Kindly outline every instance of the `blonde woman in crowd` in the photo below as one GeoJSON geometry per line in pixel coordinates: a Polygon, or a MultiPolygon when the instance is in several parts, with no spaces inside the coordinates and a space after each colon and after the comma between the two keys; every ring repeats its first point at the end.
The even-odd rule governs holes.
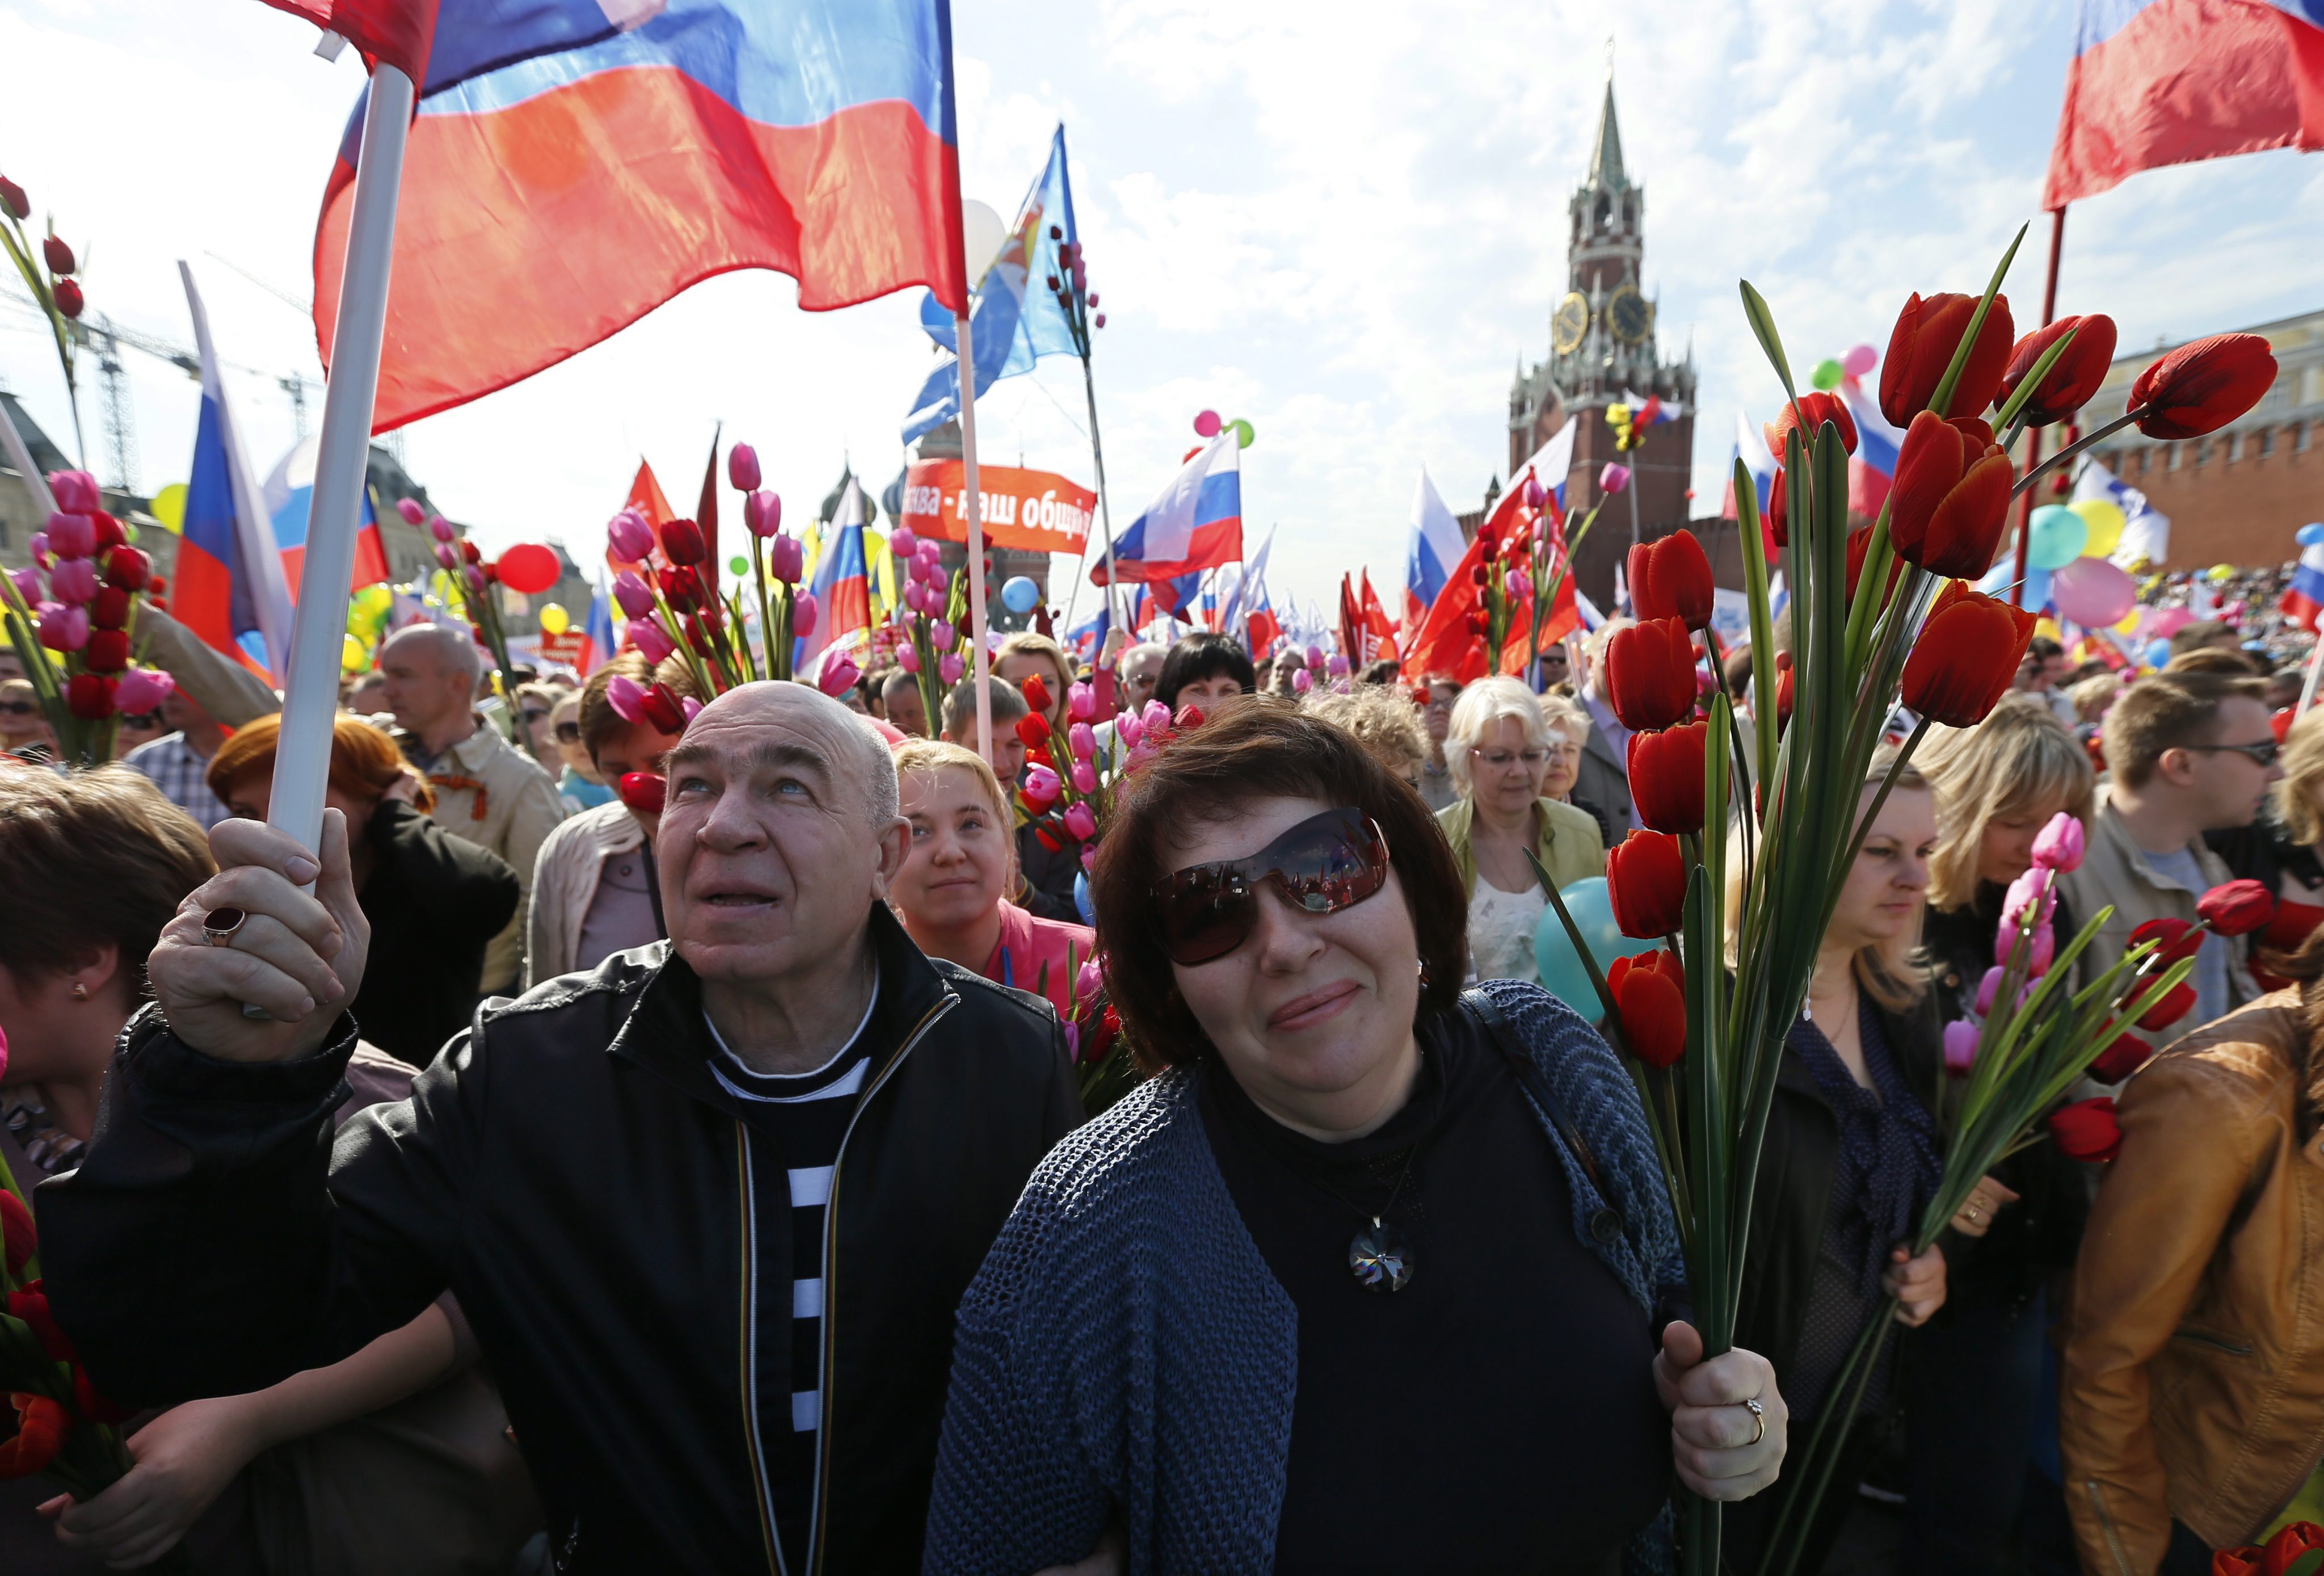
{"type": "Polygon", "coordinates": [[[1618,842],[1621,835],[1607,811],[1575,792],[1593,722],[1579,700],[1569,695],[1551,691],[1538,697],[1539,708],[1551,730],[1550,752],[1542,792],[1544,797],[1584,811],[1597,821],[1608,848],[1618,842]]]}
{"type": "Polygon", "coordinates": [[[1304,704],[1309,714],[1346,730],[1396,778],[1418,791],[1431,745],[1419,710],[1402,686],[1364,684],[1348,691],[1319,690],[1312,691],[1304,704]]]}

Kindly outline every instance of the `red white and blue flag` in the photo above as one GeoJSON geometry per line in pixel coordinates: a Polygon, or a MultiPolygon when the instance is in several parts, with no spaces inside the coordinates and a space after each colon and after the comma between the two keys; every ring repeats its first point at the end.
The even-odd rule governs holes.
{"type": "Polygon", "coordinates": [[[287,660],[291,616],[283,561],[219,374],[204,305],[187,265],[180,264],[199,353],[201,394],[197,432],[171,594],[171,608],[178,619],[207,644],[274,678],[287,660]]]}
{"type": "Polygon", "coordinates": [[[2281,599],[2280,607],[2290,621],[2313,633],[2319,630],[2319,616],[2324,616],[2324,543],[2303,548],[2292,578],[2281,599]]]}
{"type": "Polygon", "coordinates": [[[1904,433],[1886,421],[1877,400],[1856,377],[1844,377],[1839,393],[1856,427],[1858,440],[1856,451],[1849,459],[1849,507],[1852,512],[1869,518],[1877,516],[1892,487],[1904,433]]]}
{"type": "MultiPolygon", "coordinates": [[[[298,443],[278,464],[261,488],[262,505],[269,517],[291,599],[295,602],[300,582],[319,438],[312,435],[298,443]]],[[[362,501],[350,591],[389,580],[390,571],[366,483],[362,501]]]]}
{"type": "MultiPolygon", "coordinates": [[[[1165,489],[1112,544],[1112,571],[1127,584],[1174,581],[1243,558],[1238,433],[1229,425],[1187,459],[1165,489]]],[[[1157,603],[1172,613],[1186,606],[1193,588],[1185,592],[1156,593],[1157,603]]],[[[1108,584],[1107,562],[1101,557],[1093,565],[1090,577],[1094,584],[1108,584]]]]}
{"type": "Polygon", "coordinates": [[[2049,211],[2108,190],[2138,171],[2279,147],[2324,148],[2324,0],[2081,0],[2076,40],[2042,204],[2049,211]]]}
{"type": "Polygon", "coordinates": [[[1467,547],[1458,520],[1440,496],[1424,464],[1420,471],[1411,507],[1403,607],[1403,627],[1417,632],[1467,547]]]}
{"type": "MultiPolygon", "coordinates": [[[[700,280],[733,269],[766,268],[794,277],[803,310],[832,310],[921,284],[954,311],[965,311],[948,0],[440,0],[406,157],[374,431],[388,430],[511,385],[604,339],[700,280]]],[[[358,103],[325,194],[315,244],[315,324],[328,366],[364,116],[358,103]]],[[[324,0],[287,7],[312,15],[324,0]]]]}
{"type": "Polygon", "coordinates": [[[818,554],[809,588],[816,599],[817,614],[815,628],[794,645],[794,672],[811,679],[819,674],[823,660],[831,653],[853,653],[869,643],[872,628],[869,578],[862,526],[869,508],[852,475],[818,554]]]}
{"type": "Polygon", "coordinates": [[[1643,429],[1666,423],[1684,413],[1684,406],[1674,402],[1665,402],[1654,395],[1640,395],[1626,388],[1624,392],[1624,400],[1631,409],[1633,428],[1643,429]]]}

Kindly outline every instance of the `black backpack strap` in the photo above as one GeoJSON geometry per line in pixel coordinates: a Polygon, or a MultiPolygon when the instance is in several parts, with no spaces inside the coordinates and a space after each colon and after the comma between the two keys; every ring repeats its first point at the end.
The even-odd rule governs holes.
{"type": "Polygon", "coordinates": [[[1547,1117],[1551,1125],[1572,1154],[1605,1205],[1591,1219],[1590,1227],[1592,1236],[1602,1244],[1609,1244],[1626,1231],[1626,1221],[1615,1205],[1596,1157],[1582,1132],[1566,1113],[1537,1063],[1517,1042],[1515,1033],[1499,1005],[1483,989],[1472,987],[1462,991],[1460,1001],[1483,1023],[1490,1039],[1508,1062],[1515,1076],[1547,1117]]]}

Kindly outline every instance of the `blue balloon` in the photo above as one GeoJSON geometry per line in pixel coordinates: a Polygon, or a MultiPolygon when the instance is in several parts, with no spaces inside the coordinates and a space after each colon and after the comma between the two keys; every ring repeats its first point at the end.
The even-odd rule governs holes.
{"type": "MultiPolygon", "coordinates": [[[[2052,596],[2052,571],[2029,564],[2024,582],[2022,598],[2016,598],[2017,605],[2037,612],[2049,605],[2052,596]]],[[[2011,589],[2016,582],[2014,556],[2006,556],[1977,582],[1977,590],[2006,600],[2011,599],[2011,589]]]]}
{"type": "Polygon", "coordinates": [[[2061,505],[2048,505],[2034,510],[2030,518],[2029,566],[2045,570],[2057,570],[2080,556],[2088,540],[2088,524],[2070,508],[2061,505]]]}
{"type": "Polygon", "coordinates": [[[2171,644],[2167,638],[2159,638],[2151,642],[2144,653],[2144,661],[2147,666],[2160,668],[2163,666],[2170,661],[2172,654],[2171,644]]]}
{"type": "MultiPolygon", "coordinates": [[[[1603,1018],[1603,1006],[1555,908],[1545,906],[1536,932],[1536,960],[1541,985],[1594,1024],[1603,1018]]],[[[1607,882],[1603,877],[1589,877],[1560,888],[1559,895],[1602,972],[1618,957],[1638,955],[1654,950],[1659,944],[1654,940],[1636,940],[1624,936],[1614,920],[1607,882]]]]}
{"type": "Polygon", "coordinates": [[[1074,900],[1083,923],[1093,927],[1095,922],[1093,904],[1090,890],[1087,872],[1084,870],[1075,875],[1074,891],[1074,900]]]}
{"type": "Polygon", "coordinates": [[[1029,614],[1040,599],[1038,588],[1030,578],[1022,575],[1010,578],[1001,588],[1001,601],[1010,612],[1019,615],[1029,614]]]}
{"type": "Polygon", "coordinates": [[[2300,528],[2295,534],[2296,542],[2304,547],[2324,544],[2324,523],[2311,523],[2300,528]]]}

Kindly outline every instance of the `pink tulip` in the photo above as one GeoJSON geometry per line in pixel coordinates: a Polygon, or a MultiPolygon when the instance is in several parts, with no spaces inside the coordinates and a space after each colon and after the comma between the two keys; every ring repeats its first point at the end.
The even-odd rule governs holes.
{"type": "Polygon", "coordinates": [[[918,647],[908,642],[897,646],[896,654],[899,666],[907,672],[916,674],[920,671],[921,662],[918,647]]]}
{"type": "Polygon", "coordinates": [[[804,570],[804,552],[802,543],[796,537],[775,535],[768,547],[769,570],[777,580],[786,585],[796,585],[802,577],[804,570]]]}
{"type": "Polygon", "coordinates": [[[462,578],[470,593],[481,597],[486,592],[488,583],[484,575],[482,568],[476,565],[468,565],[464,570],[462,578]]]}
{"type": "Polygon", "coordinates": [[[456,540],[456,531],[450,522],[440,515],[436,515],[428,522],[430,536],[438,542],[449,543],[456,540]]]}
{"type": "Polygon", "coordinates": [[[96,597],[98,585],[97,567],[93,560],[87,558],[60,559],[51,570],[50,579],[52,594],[59,599],[71,604],[87,604],[96,597]]]}
{"type": "Polygon", "coordinates": [[[1084,794],[1094,793],[1099,786],[1096,770],[1093,763],[1087,760],[1079,760],[1073,764],[1071,774],[1075,790],[1084,794]]]}
{"type": "Polygon", "coordinates": [[[416,527],[421,526],[426,521],[426,511],[416,499],[406,497],[397,501],[397,508],[399,515],[407,524],[416,527]]]}
{"type": "Polygon", "coordinates": [[[728,459],[728,472],[730,482],[736,490],[749,494],[759,488],[761,480],[761,468],[754,449],[748,444],[737,443],[730,450],[728,459]]]}
{"type": "Polygon", "coordinates": [[[1505,596],[1513,602],[1523,598],[1530,591],[1530,580],[1527,575],[1519,570],[1513,568],[1505,571],[1503,586],[1505,596]]]}
{"type": "Polygon", "coordinates": [[[641,724],[646,720],[645,705],[646,689],[626,675],[617,673],[609,679],[605,692],[606,702],[622,720],[633,724],[641,724]]]}
{"type": "Polygon", "coordinates": [[[45,647],[61,653],[78,652],[87,645],[89,638],[89,620],[85,607],[52,602],[41,603],[37,622],[39,639],[45,647]]]}
{"type": "Polygon", "coordinates": [[[654,539],[650,525],[644,516],[633,508],[625,508],[611,518],[607,529],[609,545],[617,560],[633,562],[644,560],[652,552],[654,539]]]}
{"type": "Polygon", "coordinates": [[[1074,983],[1074,997],[1076,1001],[1086,1002],[1094,998],[1102,988],[1103,982],[1102,968],[1093,960],[1083,961],[1077,969],[1074,983]]]}
{"type": "MultiPolygon", "coordinates": [[[[1078,1024],[1068,1021],[1059,1024],[1067,1045],[1070,1061],[1078,1062],[1080,1054],[1078,1024]]],[[[5,1064],[0,1062],[0,1071],[5,1071],[5,1064]]]]}
{"type": "Polygon", "coordinates": [[[1548,495],[1546,489],[1537,478],[1528,474],[1524,485],[1524,503],[1526,507],[1536,511],[1543,509],[1548,495]]]}
{"type": "Polygon", "coordinates": [[[931,626],[931,639],[939,649],[951,649],[958,644],[958,632],[949,621],[939,619],[931,626]]]}
{"type": "Polygon", "coordinates": [[[1086,842],[1094,836],[1097,829],[1094,816],[1086,803],[1076,802],[1066,810],[1063,817],[1065,829],[1076,840],[1086,842]]]}
{"type": "Polygon", "coordinates": [[[2033,923],[2048,923],[2054,914],[2056,901],[2050,872],[2037,865],[2021,875],[2006,888],[2000,925],[2005,932],[2013,932],[2019,926],[2022,917],[2030,910],[2034,911],[2033,923]]]}
{"type": "Polygon", "coordinates": [[[781,507],[779,496],[771,491],[754,491],[745,496],[743,507],[745,525],[753,534],[763,538],[774,535],[779,530],[781,507]]]}
{"type": "Polygon", "coordinates": [[[1327,675],[1333,678],[1340,678],[1347,676],[1351,671],[1349,662],[1345,656],[1335,652],[1328,657],[1325,665],[1327,675]]]}
{"type": "Polygon", "coordinates": [[[1093,871],[1097,850],[1095,845],[1085,843],[1080,850],[1080,860],[1085,873],[1093,871]]]}
{"type": "Polygon", "coordinates": [[[1314,686],[1314,680],[1312,672],[1305,667],[1294,671],[1292,678],[1292,685],[1295,693],[1303,696],[1311,691],[1314,686]]]}
{"type": "Polygon", "coordinates": [[[938,671],[941,681],[948,687],[958,682],[966,670],[966,663],[955,653],[947,653],[939,657],[938,671]]]}
{"type": "Polygon", "coordinates": [[[1068,730],[1068,740],[1071,754],[1075,760],[1087,761],[1093,757],[1095,747],[1093,729],[1085,722],[1077,721],[1071,724],[1068,730]]]}
{"type": "Polygon", "coordinates": [[[2086,833],[2082,823],[2070,813],[2061,811],[2052,817],[2036,839],[2032,850],[2032,859],[2034,867],[2055,871],[2071,872],[2079,868],[2086,850],[2086,833]]]}
{"type": "Polygon", "coordinates": [[[158,670],[135,668],[123,674],[115,691],[115,700],[119,710],[125,715],[137,715],[152,711],[174,691],[175,683],[171,674],[158,670]]]}
{"type": "Polygon", "coordinates": [[[917,535],[909,527],[899,526],[890,534],[889,546],[891,552],[899,558],[910,558],[916,552],[919,541],[917,535]]]}
{"type": "Polygon", "coordinates": [[[1942,1031],[1943,1063],[1946,1074],[1957,1079],[1967,1078],[1971,1071],[1980,1035],[1978,1025],[1964,1019],[1948,1023],[1942,1031]]]}
{"type": "Polygon", "coordinates": [[[613,598],[626,616],[632,619],[648,616],[655,611],[656,605],[653,591],[634,570],[624,570],[617,576],[613,588],[613,598]]]}
{"type": "Polygon", "coordinates": [[[835,697],[854,686],[860,679],[861,672],[852,656],[843,654],[825,663],[817,681],[818,688],[827,696],[835,697]]]}
{"type": "Polygon", "coordinates": [[[812,593],[801,592],[792,598],[792,633],[798,638],[807,638],[813,635],[818,619],[819,608],[816,599],[812,593]]]}
{"type": "Polygon", "coordinates": [[[1140,712],[1139,718],[1145,733],[1150,735],[1167,732],[1172,727],[1174,720],[1170,709],[1157,700],[1149,700],[1140,712]]]}
{"type": "Polygon", "coordinates": [[[1137,714],[1126,711],[1115,719],[1116,737],[1124,746],[1134,746],[1140,742],[1143,733],[1143,727],[1137,714]]]}
{"type": "Polygon", "coordinates": [[[657,621],[641,617],[629,625],[629,636],[633,647],[651,663],[658,664],[676,653],[676,644],[657,621]]]}
{"type": "Polygon", "coordinates": [[[905,605],[913,614],[925,615],[929,611],[928,601],[925,588],[916,582],[907,582],[903,594],[905,605]]]}
{"type": "Polygon", "coordinates": [[[1107,315],[1102,311],[1094,314],[1093,321],[1095,328],[1102,329],[1107,326],[1107,315]]]}
{"type": "Polygon", "coordinates": [[[2031,934],[2028,969],[2028,979],[2038,979],[2047,973],[2055,958],[2055,932],[2052,925],[2045,923],[2034,928],[2031,934]]]}
{"type": "Polygon", "coordinates": [[[447,571],[456,570],[461,566],[462,559],[456,548],[448,542],[438,542],[435,549],[435,556],[440,566],[447,571]]]}
{"type": "Polygon", "coordinates": [[[81,470],[65,470],[49,473],[47,480],[58,511],[86,515],[98,512],[103,507],[97,480],[90,473],[81,470]]]}
{"type": "Polygon", "coordinates": [[[12,571],[11,578],[19,596],[28,607],[42,599],[43,592],[40,576],[36,570],[28,567],[12,571]]]}
{"type": "Polygon", "coordinates": [[[1057,773],[1048,766],[1037,764],[1028,767],[1022,791],[1026,801],[1036,807],[1044,807],[1055,802],[1062,793],[1062,781],[1057,773]]]}
{"type": "Polygon", "coordinates": [[[1312,669],[1321,670],[1324,667],[1325,656],[1323,648],[1319,645],[1311,644],[1305,651],[1305,664],[1312,669]]]}
{"type": "Polygon", "coordinates": [[[94,551],[96,543],[95,521],[89,515],[59,512],[49,516],[45,526],[48,550],[60,559],[69,560],[86,558],[94,551]]]}
{"type": "Polygon", "coordinates": [[[1084,722],[1091,720],[1095,715],[1097,703],[1093,687],[1087,682],[1076,681],[1068,687],[1068,715],[1074,721],[1084,722]]]}
{"type": "Polygon", "coordinates": [[[2005,972],[2001,967],[1997,966],[1988,969],[1981,979],[1975,1001],[1975,1012],[1981,1018],[1991,1015],[2005,972]]]}
{"type": "Polygon", "coordinates": [[[1601,491],[1609,495],[1617,495],[1627,489],[1632,478],[1631,468],[1616,462],[1609,461],[1600,469],[1600,481],[1601,491]]]}
{"type": "Polygon", "coordinates": [[[50,550],[50,541],[45,532],[34,533],[28,541],[28,552],[33,562],[44,570],[50,567],[53,561],[53,556],[50,550]]]}
{"type": "Polygon", "coordinates": [[[690,723],[703,709],[703,702],[689,694],[680,698],[680,709],[687,721],[690,723]]]}

